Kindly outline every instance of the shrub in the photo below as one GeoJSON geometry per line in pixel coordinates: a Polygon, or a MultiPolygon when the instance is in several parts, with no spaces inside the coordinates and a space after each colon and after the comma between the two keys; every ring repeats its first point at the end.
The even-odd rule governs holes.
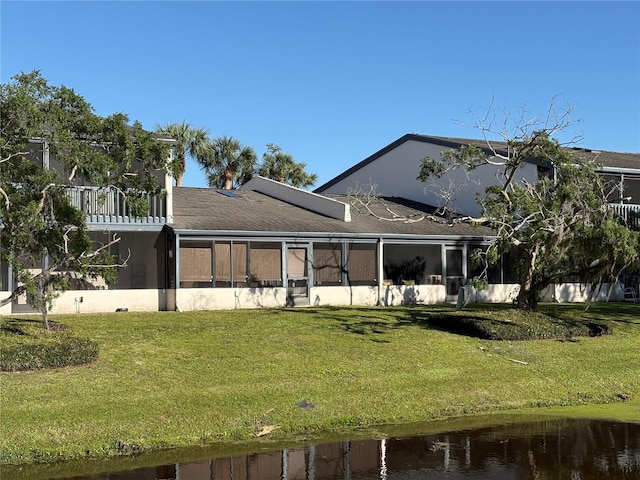
{"type": "Polygon", "coordinates": [[[563,339],[575,337],[590,337],[610,334],[611,330],[608,325],[592,321],[563,318],[555,318],[540,312],[525,312],[514,309],[481,312],[464,311],[438,314],[428,317],[428,323],[440,329],[478,338],[490,340],[526,340],[549,339],[563,339]]]}
{"type": "Polygon", "coordinates": [[[76,337],[61,325],[55,323],[50,331],[45,330],[39,322],[26,319],[10,319],[0,321],[0,371],[11,371],[32,370],[70,366],[91,363],[97,359],[99,351],[98,345],[90,340],[76,337]]]}

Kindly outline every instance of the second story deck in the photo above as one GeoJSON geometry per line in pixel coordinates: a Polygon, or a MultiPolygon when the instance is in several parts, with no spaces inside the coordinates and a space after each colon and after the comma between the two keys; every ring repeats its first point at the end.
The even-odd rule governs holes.
{"type": "Polygon", "coordinates": [[[73,187],[68,189],[68,193],[74,207],[85,213],[87,225],[91,228],[107,228],[121,230],[161,230],[167,220],[167,211],[166,198],[158,196],[147,194],[145,198],[149,203],[149,208],[146,215],[137,217],[132,214],[131,209],[127,202],[124,192],[111,188],[89,187],[73,187]]]}
{"type": "Polygon", "coordinates": [[[640,230],[640,204],[609,204],[611,208],[615,211],[616,215],[623,219],[629,227],[636,230],[640,230]]]}

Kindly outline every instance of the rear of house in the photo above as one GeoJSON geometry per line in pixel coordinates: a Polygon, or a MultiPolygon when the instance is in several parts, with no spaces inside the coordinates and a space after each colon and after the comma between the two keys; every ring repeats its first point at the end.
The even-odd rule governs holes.
{"type": "MultiPolygon", "coordinates": [[[[506,255],[488,271],[489,288],[478,291],[468,284],[478,272],[471,261],[474,250],[486,248],[494,233],[486,228],[444,222],[436,215],[437,195],[416,179],[421,157],[438,158],[443,150],[478,141],[407,134],[310,193],[257,176],[237,191],[172,186],[172,179],[162,173],[164,195],[151,199],[147,216],[132,218],[122,194],[116,191],[79,184],[68,191],[76,206],[85,212],[91,236],[98,243],[107,243],[115,234],[122,239],[110,250],[122,263],[115,284],[78,279],[55,302],[53,313],[130,311],[194,310],[315,305],[390,305],[455,302],[461,286],[471,302],[510,302],[518,289],[511,256],[506,255]],[[376,184],[376,195],[358,195],[359,186],[376,184]]],[[[584,151],[602,160],[602,173],[611,182],[610,202],[622,217],[634,222],[640,209],[640,155],[584,151]]],[[[487,168],[470,179],[451,177],[446,182],[468,183],[453,204],[458,213],[475,214],[475,196],[496,174],[487,168]]],[[[576,282],[549,287],[544,300],[583,301],[589,293],[588,286],[576,282]]],[[[15,282],[7,265],[0,265],[0,295],[8,294],[15,282]]],[[[29,311],[27,299],[23,297],[0,310],[2,314],[29,311]]],[[[601,292],[599,299],[623,299],[623,285],[617,285],[609,292],[601,292]]],[[[537,164],[522,169],[523,178],[536,178],[539,173],[537,164]]],[[[634,272],[627,272],[627,283],[639,282],[634,272]]],[[[41,159],[55,166],[55,159],[41,159]]]]}

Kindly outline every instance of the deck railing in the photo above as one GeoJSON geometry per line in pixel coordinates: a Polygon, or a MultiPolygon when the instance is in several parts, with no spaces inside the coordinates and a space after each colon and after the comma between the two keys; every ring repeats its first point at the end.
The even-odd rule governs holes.
{"type": "Polygon", "coordinates": [[[610,206],[615,212],[615,213],[625,221],[629,227],[637,229],[640,228],[640,204],[610,204],[610,206]]]}
{"type": "Polygon", "coordinates": [[[69,187],[68,194],[74,207],[84,212],[87,217],[87,223],[124,224],[164,224],[166,220],[166,210],[165,199],[156,195],[145,194],[149,204],[149,209],[146,216],[135,217],[127,203],[125,193],[114,188],[87,187],[69,187]]]}

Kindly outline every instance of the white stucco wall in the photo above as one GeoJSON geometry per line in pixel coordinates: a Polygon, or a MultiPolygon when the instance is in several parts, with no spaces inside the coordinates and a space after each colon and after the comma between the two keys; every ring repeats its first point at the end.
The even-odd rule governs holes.
{"type": "Polygon", "coordinates": [[[516,298],[519,291],[519,285],[515,284],[490,284],[484,289],[479,290],[471,286],[465,287],[467,297],[466,301],[473,303],[511,303],[516,298]]]}
{"type": "MultiPolygon", "coordinates": [[[[11,303],[8,304],[1,307],[0,308],[0,315],[10,315],[12,311],[12,307],[11,303]]],[[[11,293],[12,292],[6,291],[1,291],[0,289],[0,298],[4,299],[8,297],[11,293]]]]}
{"type": "MultiPolygon", "coordinates": [[[[564,283],[566,284],[551,285],[544,290],[541,297],[542,301],[549,302],[571,303],[574,302],[585,302],[591,293],[591,286],[578,283],[564,283]]],[[[622,285],[619,282],[610,286],[609,284],[603,284],[595,296],[594,300],[598,302],[615,301],[620,301],[624,300],[624,293],[622,285]]]]}
{"type": "Polygon", "coordinates": [[[345,305],[356,305],[373,306],[378,304],[377,294],[377,287],[363,286],[355,286],[350,288],[343,286],[318,286],[310,289],[310,304],[316,306],[345,305]]]}
{"type": "MultiPolygon", "coordinates": [[[[438,206],[444,202],[438,194],[441,188],[448,188],[450,184],[458,188],[452,207],[460,213],[477,216],[481,210],[475,201],[477,193],[483,193],[487,186],[497,183],[496,174],[499,170],[498,167],[486,165],[479,167],[467,177],[463,169],[448,173],[432,185],[417,180],[420,167],[420,160],[427,155],[436,160],[447,147],[413,140],[408,140],[324,191],[325,194],[345,194],[357,185],[375,184],[377,194],[384,196],[397,196],[420,202],[438,206]]],[[[533,165],[527,165],[519,171],[519,179],[526,178],[533,180],[537,179],[537,168],[533,165]]]]}
{"type": "MultiPolygon", "coordinates": [[[[71,290],[64,293],[55,300],[51,314],[62,314],[115,312],[118,308],[125,308],[129,311],[160,311],[166,309],[167,297],[171,292],[162,289],[128,290],[71,290]]],[[[218,310],[240,308],[279,308],[287,305],[287,288],[208,288],[180,289],[175,291],[179,311],[218,310]]],[[[407,304],[432,304],[455,303],[458,296],[447,296],[444,285],[415,285],[407,286],[393,285],[380,288],[380,305],[397,306],[407,304]]],[[[378,287],[362,286],[351,287],[335,286],[331,287],[311,287],[310,292],[310,306],[349,305],[378,306],[378,287]]],[[[518,292],[518,284],[491,285],[482,290],[466,287],[468,303],[511,303],[518,292]]],[[[549,287],[544,293],[542,301],[575,302],[585,302],[590,290],[582,284],[564,284],[549,287]]],[[[607,299],[607,284],[596,297],[595,301],[622,301],[624,297],[621,284],[614,284],[607,299]]],[[[11,315],[11,304],[0,307],[0,315],[11,315]]],[[[9,292],[0,292],[8,297],[9,292]]]]}
{"type": "Polygon", "coordinates": [[[158,311],[164,308],[164,297],[167,291],[152,289],[143,290],[139,289],[110,291],[106,290],[70,290],[64,293],[55,300],[51,314],[89,313],[115,312],[119,308],[125,308],[129,311],[158,311]]]}
{"type": "Polygon", "coordinates": [[[181,311],[206,310],[227,309],[242,308],[281,307],[285,306],[287,297],[286,288],[278,287],[280,288],[184,288],[176,290],[176,299],[177,309],[181,311]]]}

